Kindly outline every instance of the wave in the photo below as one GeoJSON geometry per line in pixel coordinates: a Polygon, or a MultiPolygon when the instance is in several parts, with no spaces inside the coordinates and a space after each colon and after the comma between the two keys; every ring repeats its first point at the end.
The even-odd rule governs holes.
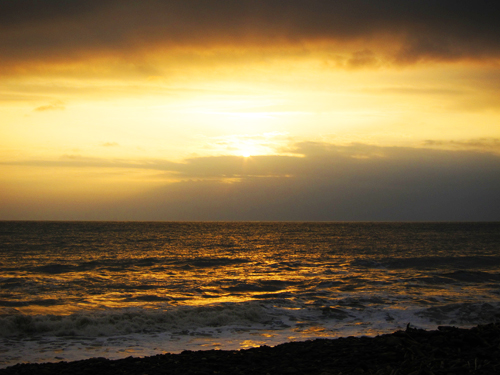
{"type": "Polygon", "coordinates": [[[197,257],[195,258],[191,258],[178,260],[169,264],[174,264],[180,267],[199,268],[212,268],[231,265],[247,263],[250,261],[248,259],[240,258],[234,258],[222,257],[218,258],[204,257],[197,257]]]}
{"type": "Polygon", "coordinates": [[[48,336],[79,336],[88,337],[111,336],[135,333],[170,332],[181,331],[203,327],[244,326],[248,327],[257,324],[267,324],[272,321],[273,317],[263,305],[256,303],[246,303],[240,304],[228,303],[215,305],[194,307],[190,306],[169,307],[165,309],[153,309],[135,308],[113,309],[97,311],[84,311],[70,315],[38,315],[12,314],[0,315],[0,324],[2,328],[0,332],[0,337],[26,335],[35,336],[39,335],[48,336]]]}
{"type": "Polygon", "coordinates": [[[443,286],[451,284],[455,284],[472,283],[476,284],[491,283],[494,288],[498,288],[497,284],[500,280],[500,273],[493,273],[478,271],[473,271],[459,270],[457,271],[440,273],[433,275],[418,277],[413,277],[407,280],[421,283],[439,286],[439,285],[443,286]]]}
{"type": "Polygon", "coordinates": [[[380,296],[367,296],[356,298],[347,295],[335,301],[326,298],[301,305],[290,301],[291,293],[262,294],[266,300],[249,301],[238,303],[229,302],[198,306],[171,306],[166,304],[161,308],[151,309],[141,307],[114,309],[83,311],[69,315],[27,315],[19,313],[13,306],[3,308],[3,312],[0,316],[0,338],[27,337],[83,337],[90,338],[119,336],[133,334],[155,334],[167,332],[176,335],[215,335],[222,332],[259,330],[278,331],[285,329],[298,332],[305,326],[322,327],[322,331],[336,332],[357,327],[373,327],[377,330],[382,331],[411,323],[424,328],[433,328],[434,324],[457,325],[483,324],[500,321],[500,302],[482,302],[448,303],[434,299],[420,304],[404,305],[395,305],[391,299],[380,296]]]}
{"type": "Polygon", "coordinates": [[[455,303],[430,307],[416,314],[416,315],[427,319],[438,324],[480,324],[496,322],[500,321],[500,304],[480,303],[455,303]]]}
{"type": "Polygon", "coordinates": [[[443,274],[443,276],[457,281],[464,282],[480,283],[485,282],[500,282],[500,273],[492,273],[477,271],[468,271],[460,270],[452,272],[443,274]]]}
{"type": "MultiPolygon", "coordinates": [[[[94,270],[107,271],[125,271],[131,269],[159,267],[169,267],[185,269],[200,268],[214,268],[246,263],[250,260],[242,258],[213,257],[195,257],[189,258],[173,259],[166,257],[148,257],[150,258],[128,259],[107,259],[95,260],[79,263],[52,263],[29,268],[29,272],[47,274],[61,274],[75,272],[85,272],[94,270]]],[[[10,268],[9,271],[24,271],[24,269],[10,268]]]]}
{"type": "Polygon", "coordinates": [[[277,280],[258,280],[260,281],[246,282],[238,282],[236,283],[232,282],[231,285],[222,287],[222,289],[232,292],[238,292],[267,291],[269,292],[282,290],[286,288],[291,285],[296,285],[297,283],[287,281],[277,280]]]}
{"type": "Polygon", "coordinates": [[[353,260],[350,264],[355,267],[387,269],[420,269],[449,268],[459,269],[492,268],[500,266],[500,256],[424,256],[420,257],[394,258],[365,259],[361,258],[353,260]]]}
{"type": "Polygon", "coordinates": [[[0,301],[0,306],[7,307],[19,307],[32,305],[35,306],[53,306],[58,305],[64,303],[60,300],[56,299],[34,299],[36,300],[23,301],[1,300],[0,301]]]}

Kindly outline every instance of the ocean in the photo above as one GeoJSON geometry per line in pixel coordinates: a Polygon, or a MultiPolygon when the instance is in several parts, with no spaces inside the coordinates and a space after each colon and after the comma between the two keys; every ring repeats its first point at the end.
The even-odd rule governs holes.
{"type": "Polygon", "coordinates": [[[18,363],[70,361],[95,357],[118,358],[180,352],[184,350],[238,349],[318,338],[377,335],[411,327],[433,329],[440,325],[468,327],[500,320],[500,223],[341,223],[249,222],[41,222],[1,221],[0,226],[0,368],[18,363]]]}

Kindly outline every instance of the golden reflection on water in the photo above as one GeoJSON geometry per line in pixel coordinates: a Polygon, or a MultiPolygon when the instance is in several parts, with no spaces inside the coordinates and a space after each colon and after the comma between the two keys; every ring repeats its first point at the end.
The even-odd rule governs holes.
{"type": "MultiPolygon", "coordinates": [[[[315,263],[316,267],[296,263],[288,267],[273,263],[266,254],[251,254],[250,261],[230,264],[231,258],[227,258],[229,264],[215,267],[203,267],[143,268],[133,269],[126,273],[121,270],[115,271],[90,270],[83,273],[69,273],[53,276],[53,282],[63,284],[85,279],[94,280],[89,288],[98,287],[90,293],[80,292],[80,296],[76,295],[71,296],[74,302],[58,304],[59,299],[64,300],[68,298],[66,290],[62,287],[43,297],[55,301],[53,305],[38,305],[34,304],[15,307],[19,311],[28,315],[45,314],[68,315],[81,310],[95,310],[129,308],[136,308],[166,309],[170,306],[202,306],[225,303],[239,303],[254,300],[266,300],[276,298],[294,299],[298,295],[303,304],[315,304],[319,294],[347,294],[353,297],[379,294],[381,290],[389,291],[393,296],[400,295],[417,303],[431,303],[439,299],[456,297],[465,291],[467,287],[448,287],[441,285],[419,283],[417,278],[426,276],[424,271],[421,276],[412,270],[362,269],[349,269],[345,263],[330,261],[325,264],[315,263]],[[394,280],[406,280],[396,284],[394,280]]],[[[362,309],[384,301],[361,302],[353,298],[339,303],[343,309],[362,309]]],[[[285,307],[285,309],[299,309],[303,307],[285,307]]],[[[240,259],[236,256],[232,259],[240,259]]]]}
{"type": "MultiPolygon", "coordinates": [[[[53,245],[41,246],[39,253],[33,250],[34,258],[21,259],[14,255],[4,264],[12,264],[12,271],[6,271],[5,278],[28,280],[25,289],[10,289],[15,311],[31,315],[67,315],[79,312],[102,311],[126,308],[152,310],[169,313],[179,307],[190,306],[196,309],[254,301],[265,306],[262,314],[279,309],[284,324],[275,323],[276,331],[288,324],[299,337],[333,335],[317,321],[338,321],[340,325],[353,324],[347,322],[371,309],[387,309],[396,314],[408,307],[423,308],[440,303],[453,303],[476,299],[476,295],[488,295],[488,284],[443,282],[447,272],[461,272],[448,269],[448,259],[463,254],[449,250],[444,256],[445,262],[437,267],[432,263],[435,256],[428,248],[434,246],[433,232],[412,226],[404,230],[397,226],[349,226],[322,224],[131,224],[129,229],[122,231],[128,224],[112,224],[105,230],[103,224],[74,224],[86,227],[73,238],[70,232],[44,232],[39,238],[53,237],[53,245]],[[316,322],[312,327],[306,320],[312,310],[315,315],[311,319],[316,322]],[[65,245],[72,250],[64,253],[65,245]],[[296,318],[302,313],[307,316],[296,318]]],[[[257,345],[262,339],[275,337],[268,331],[260,331],[260,337],[245,343],[250,346],[257,345]]],[[[451,238],[439,245],[452,249],[460,249],[451,238]]],[[[265,325],[276,322],[265,318],[253,320],[249,321],[265,325]]],[[[368,327],[360,325],[364,332],[368,332],[368,327]]],[[[384,323],[384,315],[377,317],[384,323]]]]}

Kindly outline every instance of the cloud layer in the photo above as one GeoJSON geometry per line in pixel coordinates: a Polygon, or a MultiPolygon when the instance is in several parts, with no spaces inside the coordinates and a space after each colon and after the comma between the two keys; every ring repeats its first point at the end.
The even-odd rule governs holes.
{"type": "Polygon", "coordinates": [[[0,0],[0,60],[3,156],[0,192],[0,218],[215,220],[498,220],[499,163],[498,102],[500,47],[500,26],[494,1],[308,0],[86,0],[0,0]],[[352,141],[409,147],[380,147],[358,144],[343,146],[318,142],[287,143],[290,139],[352,141]],[[280,146],[279,155],[241,156],[273,153],[280,146]],[[263,133],[257,139],[246,134],[263,133]],[[185,155],[202,155],[185,159],[185,155]]]}
{"type": "Polygon", "coordinates": [[[79,59],[96,54],[128,54],[153,48],[231,46],[240,48],[260,46],[304,46],[310,43],[321,43],[335,50],[349,44],[353,65],[373,63],[375,56],[381,53],[400,63],[410,63],[422,60],[444,60],[498,58],[500,54],[500,30],[495,1],[478,1],[424,0],[420,1],[372,0],[333,1],[329,0],[244,0],[240,1],[164,0],[144,0],[140,2],[129,0],[90,0],[83,2],[56,0],[39,1],[35,0],[0,0],[0,64],[10,64],[31,61],[79,59]]]}
{"type": "Polygon", "coordinates": [[[356,145],[345,147],[319,143],[303,143],[296,145],[295,152],[303,157],[278,157],[268,156],[254,159],[255,165],[250,167],[241,162],[240,174],[243,178],[237,182],[225,183],[219,180],[199,179],[211,169],[214,175],[236,176],[234,165],[227,165],[227,160],[211,160],[209,170],[206,159],[191,160],[184,171],[192,180],[170,185],[149,193],[147,197],[138,197],[141,209],[146,208],[144,218],[197,220],[351,220],[500,220],[497,208],[500,204],[497,192],[500,187],[500,158],[494,155],[421,149],[375,147],[364,145],[356,145]]]}
{"type": "MultiPolygon", "coordinates": [[[[144,220],[295,220],[304,221],[329,220],[336,221],[363,220],[367,221],[462,220],[499,220],[500,155],[486,153],[393,147],[379,147],[360,144],[341,146],[326,143],[306,142],[295,144],[289,151],[289,156],[257,156],[249,158],[230,156],[192,158],[179,163],[158,160],[133,163],[69,157],[45,166],[72,168],[136,168],[154,170],[179,180],[129,198],[94,207],[90,201],[80,208],[60,204],[57,210],[45,208],[45,218],[68,219],[65,215],[73,215],[71,219],[144,220]]],[[[17,214],[22,215],[22,207],[16,207],[17,214]]]]}

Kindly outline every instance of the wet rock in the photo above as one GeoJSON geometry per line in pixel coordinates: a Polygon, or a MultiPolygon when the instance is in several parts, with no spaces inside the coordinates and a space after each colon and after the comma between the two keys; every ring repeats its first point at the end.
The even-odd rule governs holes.
{"type": "Polygon", "coordinates": [[[186,351],[179,354],[167,354],[141,358],[128,358],[112,361],[100,357],[82,361],[39,364],[21,364],[0,370],[0,375],[37,375],[46,374],[97,375],[120,374],[126,375],[187,374],[327,374],[375,374],[379,375],[410,374],[432,374],[436,375],[461,374],[500,374],[500,324],[489,324],[466,330],[453,327],[440,327],[435,331],[428,331],[411,328],[388,335],[384,335],[372,338],[362,337],[355,338],[323,339],[301,342],[294,342],[271,347],[264,346],[241,351],[186,351]]]}

